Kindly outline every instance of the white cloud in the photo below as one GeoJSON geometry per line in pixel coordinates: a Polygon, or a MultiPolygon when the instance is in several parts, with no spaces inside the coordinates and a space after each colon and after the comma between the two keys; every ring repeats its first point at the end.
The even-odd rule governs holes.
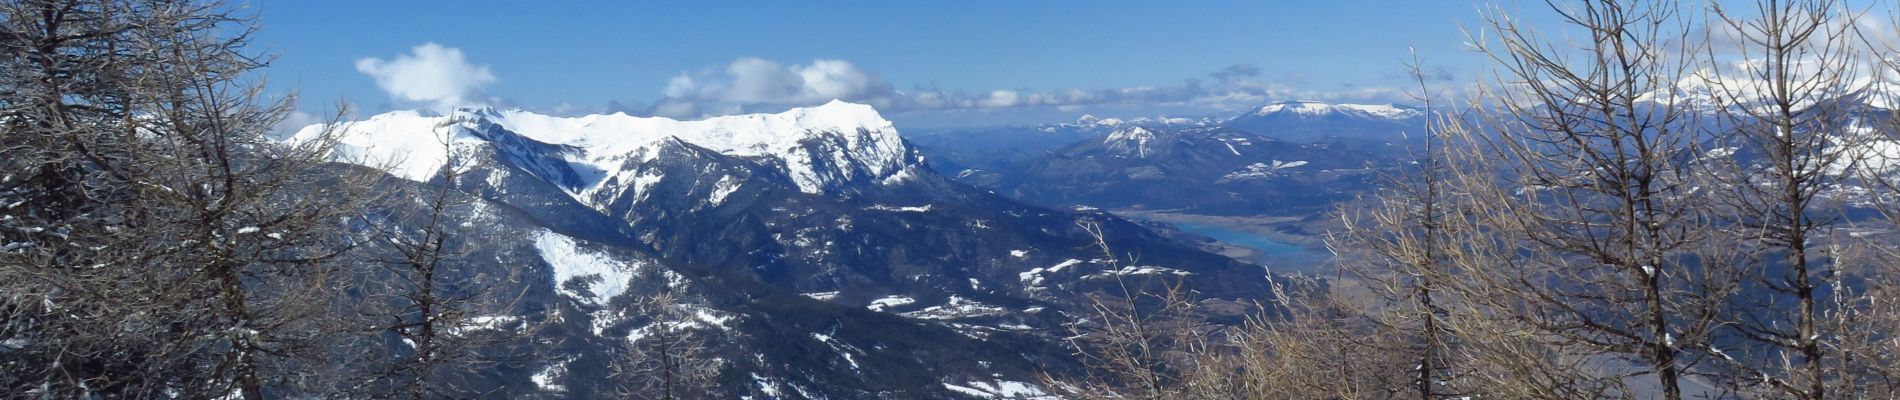
{"type": "Polygon", "coordinates": [[[776,63],[756,58],[742,58],[732,63],[726,71],[732,77],[730,86],[722,91],[717,91],[717,99],[741,103],[787,103],[809,101],[802,98],[807,92],[805,83],[801,75],[776,63]]]}
{"type": "Polygon", "coordinates": [[[1404,101],[1403,91],[1381,88],[1346,88],[1335,91],[1296,90],[1282,84],[1259,80],[1259,68],[1241,63],[1208,73],[1211,83],[1203,84],[1201,79],[1188,79],[1178,86],[1143,86],[1104,89],[994,90],[971,93],[924,89],[900,91],[879,75],[843,60],[817,59],[805,64],[785,64],[757,58],[740,58],[721,68],[710,68],[694,73],[683,73],[668,80],[661,99],[650,108],[651,114],[675,117],[694,117],[746,112],[776,111],[788,107],[815,105],[836,99],[870,104],[886,112],[931,110],[1003,109],[1037,107],[1068,107],[1103,105],[1152,105],[1223,110],[1250,109],[1266,102],[1282,100],[1404,101]]]}
{"type": "Polygon", "coordinates": [[[364,58],[356,60],[355,65],[358,71],[374,78],[378,85],[393,98],[401,101],[425,103],[440,111],[445,111],[457,106],[478,105],[484,103],[479,88],[497,80],[486,65],[469,64],[462,50],[430,42],[412,48],[410,54],[400,54],[392,59],[364,58]]]}
{"type": "Polygon", "coordinates": [[[696,86],[695,81],[688,75],[683,73],[670,80],[664,91],[665,96],[671,98],[678,98],[689,97],[696,86]]]}
{"type": "Polygon", "coordinates": [[[806,66],[793,66],[792,70],[801,76],[805,84],[804,90],[809,100],[829,100],[835,98],[865,98],[885,95],[891,92],[891,85],[875,74],[864,71],[845,61],[819,59],[806,66]]]}
{"type": "Polygon", "coordinates": [[[1020,96],[1017,92],[1008,90],[995,90],[990,93],[988,97],[978,102],[979,105],[986,108],[993,108],[1012,107],[1021,104],[1020,96]]]}
{"type": "Polygon", "coordinates": [[[653,114],[690,117],[698,114],[726,111],[741,112],[761,106],[772,107],[820,104],[835,99],[869,103],[879,106],[889,106],[897,93],[885,79],[843,60],[816,59],[808,64],[786,65],[758,58],[740,58],[727,65],[720,74],[706,71],[695,74],[682,73],[670,79],[663,92],[665,98],[655,104],[653,114]]]}
{"type": "Polygon", "coordinates": [[[299,110],[293,110],[288,113],[271,128],[270,137],[274,139],[280,139],[287,138],[307,126],[328,122],[325,118],[311,113],[299,110]]]}

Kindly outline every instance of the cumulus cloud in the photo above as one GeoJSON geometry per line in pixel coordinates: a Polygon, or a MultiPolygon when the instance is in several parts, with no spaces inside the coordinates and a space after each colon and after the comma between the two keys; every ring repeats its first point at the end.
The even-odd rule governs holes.
{"type": "Polygon", "coordinates": [[[458,106],[483,104],[480,88],[497,80],[486,65],[474,65],[467,60],[462,50],[430,42],[412,48],[410,54],[400,54],[392,59],[364,58],[356,60],[355,66],[358,71],[374,78],[378,86],[396,100],[426,104],[442,112],[458,106]]]}
{"type": "Polygon", "coordinates": [[[760,107],[820,104],[834,99],[870,103],[877,106],[890,106],[898,94],[889,82],[876,74],[859,68],[849,62],[841,60],[818,59],[806,64],[786,65],[758,58],[740,58],[719,71],[703,71],[697,74],[683,73],[672,78],[663,91],[664,98],[653,106],[653,114],[672,116],[692,116],[703,113],[741,112],[760,107]]]}
{"type": "Polygon", "coordinates": [[[693,117],[749,112],[774,111],[788,107],[815,105],[835,99],[870,104],[887,112],[930,110],[962,110],[1043,107],[1066,109],[1096,105],[1149,105],[1234,110],[1256,107],[1265,102],[1294,99],[1327,100],[1387,101],[1403,98],[1400,91],[1375,88],[1347,88],[1336,91],[1297,90],[1280,83],[1262,81],[1259,67],[1249,64],[1236,64],[1210,72],[1206,76],[1184,79],[1180,85],[1142,86],[1102,89],[1066,89],[1044,90],[998,89],[970,93],[918,87],[911,90],[899,90],[881,76],[842,60],[819,59],[803,64],[787,64],[756,58],[740,58],[721,68],[710,68],[694,73],[682,73],[670,79],[662,92],[663,97],[651,105],[650,114],[677,117],[693,117]]]}

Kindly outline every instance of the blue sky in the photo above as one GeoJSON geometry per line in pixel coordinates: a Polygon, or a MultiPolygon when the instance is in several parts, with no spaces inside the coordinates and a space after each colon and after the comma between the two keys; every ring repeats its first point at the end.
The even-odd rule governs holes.
{"type": "Polygon", "coordinates": [[[975,1],[913,2],[562,2],[263,1],[248,5],[259,13],[262,27],[253,44],[278,57],[267,73],[275,91],[300,90],[306,110],[321,111],[340,99],[356,104],[360,112],[482,103],[564,113],[604,111],[615,100],[623,111],[684,117],[778,109],[840,97],[879,105],[891,119],[921,125],[970,125],[1072,118],[1083,113],[1139,115],[1213,113],[1229,108],[1300,97],[1375,102],[1398,100],[1393,91],[1408,86],[1403,73],[1408,46],[1415,46],[1437,75],[1468,81],[1481,60],[1462,46],[1461,27],[1475,22],[1476,5],[1466,1],[1010,2],[975,1]],[[1204,101],[1179,101],[1233,89],[1249,94],[1204,101]],[[403,82],[448,75],[447,82],[403,82]]]}

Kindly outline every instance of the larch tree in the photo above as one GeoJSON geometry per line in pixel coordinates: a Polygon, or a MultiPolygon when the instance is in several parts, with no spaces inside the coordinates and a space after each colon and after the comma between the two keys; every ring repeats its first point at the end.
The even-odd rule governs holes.
{"type": "Polygon", "coordinates": [[[254,399],[298,391],[317,378],[305,375],[293,365],[314,359],[317,339],[335,331],[321,303],[340,265],[334,260],[354,242],[339,226],[366,187],[350,175],[324,170],[334,136],[325,131],[295,146],[267,140],[266,134],[291,111],[291,98],[268,99],[253,75],[266,61],[244,52],[252,25],[228,5],[213,2],[34,0],[0,3],[0,88],[0,154],[7,172],[0,180],[0,241],[8,248],[0,254],[1,340],[7,342],[0,380],[8,392],[57,397],[234,397],[254,399]]]}
{"type": "Polygon", "coordinates": [[[1828,342],[1850,327],[1828,325],[1826,314],[1846,311],[1829,306],[1827,282],[1837,278],[1836,254],[1829,254],[1830,240],[1845,215],[1843,206],[1831,194],[1851,179],[1860,145],[1866,82],[1863,75],[1870,65],[1856,39],[1856,14],[1829,0],[1759,0],[1750,8],[1735,9],[1712,3],[1711,35],[1724,45],[1709,45],[1702,74],[1689,83],[1700,84],[1714,114],[1711,153],[1703,155],[1716,202],[1729,241],[1748,254],[1728,267],[1739,269],[1741,289],[1727,307],[1723,333],[1705,349],[1727,385],[1745,393],[1778,398],[1825,399],[1842,366],[1829,359],[1828,342]]]}
{"type": "MultiPolygon", "coordinates": [[[[1682,156],[1698,147],[1698,114],[1676,97],[1675,87],[1693,69],[1696,58],[1682,55],[1680,49],[1694,42],[1689,22],[1675,2],[1586,1],[1551,5],[1564,24],[1558,31],[1579,34],[1576,44],[1548,40],[1513,17],[1498,11],[1486,16],[1486,39],[1473,38],[1480,51],[1494,59],[1496,81],[1480,90],[1482,130],[1472,133],[1471,161],[1492,166],[1493,182],[1468,185],[1480,225],[1514,243],[1500,262],[1467,272],[1486,294],[1460,296],[1515,321],[1522,337],[1534,338],[1550,357],[1600,365],[1609,374],[1570,395],[1682,398],[1688,367],[1699,362],[1689,350],[1706,344],[1736,278],[1724,270],[1697,267],[1725,261],[1730,255],[1709,238],[1713,222],[1692,166],[1682,156]],[[1631,368],[1643,379],[1617,379],[1631,368]]],[[[1520,368],[1523,383],[1578,381],[1566,371],[1520,368]]]]}

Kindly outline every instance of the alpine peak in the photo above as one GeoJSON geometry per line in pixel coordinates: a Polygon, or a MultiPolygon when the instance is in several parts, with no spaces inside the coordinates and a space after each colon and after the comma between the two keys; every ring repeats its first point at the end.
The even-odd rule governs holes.
{"type": "Polygon", "coordinates": [[[1337,104],[1313,101],[1305,101],[1295,100],[1266,104],[1251,114],[1257,116],[1288,113],[1306,116],[1342,115],[1357,115],[1388,119],[1406,119],[1423,115],[1423,112],[1411,107],[1392,104],[1373,105],[1365,104],[1337,104]]]}
{"type": "MultiPolygon", "coordinates": [[[[909,146],[899,137],[894,125],[871,106],[835,100],[819,106],[796,108],[778,113],[723,116],[696,120],[679,120],[661,117],[636,117],[623,114],[556,117],[518,109],[465,108],[449,116],[433,116],[415,111],[395,111],[344,124],[338,155],[351,162],[379,167],[407,179],[422,181],[431,178],[448,159],[444,139],[457,146],[488,143],[501,151],[522,152],[530,149],[502,148],[530,142],[557,146],[566,150],[548,156],[564,159],[572,166],[602,171],[619,171],[634,154],[656,154],[645,150],[672,139],[730,156],[771,160],[806,193],[821,193],[847,182],[876,181],[910,168],[917,160],[909,146]],[[526,141],[504,140],[500,137],[520,138],[526,141]]],[[[320,124],[304,128],[287,140],[299,141],[312,139],[326,127],[320,124]]],[[[581,182],[585,185],[597,185],[601,182],[581,182]]]]}

